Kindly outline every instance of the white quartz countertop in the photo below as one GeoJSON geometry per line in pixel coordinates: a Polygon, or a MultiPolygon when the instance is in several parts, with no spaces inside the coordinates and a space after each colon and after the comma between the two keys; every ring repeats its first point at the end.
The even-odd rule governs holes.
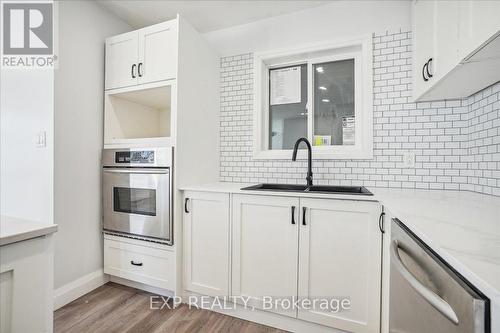
{"type": "Polygon", "coordinates": [[[437,253],[467,279],[486,295],[500,303],[500,197],[491,196],[468,192],[424,190],[410,190],[371,188],[378,200],[396,217],[400,220],[437,253]]]}
{"type": "Polygon", "coordinates": [[[2,215],[0,217],[0,246],[8,245],[9,244],[26,240],[42,236],[53,233],[57,231],[57,224],[50,224],[2,215]]]}
{"type": "Polygon", "coordinates": [[[368,200],[380,201],[391,213],[405,224],[420,238],[445,260],[480,290],[491,298],[495,298],[496,302],[500,302],[500,197],[491,196],[468,192],[377,188],[367,188],[375,195],[370,197],[344,194],[334,195],[330,194],[256,191],[245,191],[240,188],[253,184],[229,183],[215,183],[199,186],[187,186],[181,189],[188,190],[263,195],[278,195],[343,199],[368,200]]]}

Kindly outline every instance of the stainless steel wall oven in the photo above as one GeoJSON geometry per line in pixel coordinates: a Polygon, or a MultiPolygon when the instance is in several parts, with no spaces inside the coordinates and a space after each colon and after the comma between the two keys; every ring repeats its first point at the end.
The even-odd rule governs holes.
{"type": "Polygon", "coordinates": [[[156,148],[104,149],[102,157],[103,170],[102,185],[103,215],[103,231],[110,233],[169,244],[173,244],[172,215],[172,148],[156,148]]]}

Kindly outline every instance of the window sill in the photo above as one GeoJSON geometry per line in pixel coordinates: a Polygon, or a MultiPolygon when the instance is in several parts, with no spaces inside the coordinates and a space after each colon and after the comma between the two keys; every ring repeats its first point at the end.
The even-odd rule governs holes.
{"type": "MultiPolygon", "coordinates": [[[[316,147],[313,147],[312,154],[312,158],[315,160],[346,160],[361,159],[359,160],[373,159],[373,152],[370,148],[365,150],[353,148],[346,148],[341,151],[316,147]]],[[[253,159],[258,160],[291,160],[293,151],[292,149],[288,150],[266,150],[254,151],[253,155],[253,159]]],[[[297,160],[307,160],[307,150],[303,149],[299,149],[297,156],[297,160]]]]}

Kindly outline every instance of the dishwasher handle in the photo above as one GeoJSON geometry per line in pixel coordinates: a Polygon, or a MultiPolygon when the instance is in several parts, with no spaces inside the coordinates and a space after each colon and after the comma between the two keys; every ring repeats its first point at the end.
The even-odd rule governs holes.
{"type": "Polygon", "coordinates": [[[459,321],[457,316],[455,312],[449,303],[448,303],[432,291],[425,286],[413,276],[407,268],[406,268],[399,255],[398,250],[400,247],[397,240],[393,240],[391,244],[391,258],[396,268],[401,275],[419,295],[423,297],[426,301],[444,316],[449,320],[456,325],[458,325],[459,321]]]}

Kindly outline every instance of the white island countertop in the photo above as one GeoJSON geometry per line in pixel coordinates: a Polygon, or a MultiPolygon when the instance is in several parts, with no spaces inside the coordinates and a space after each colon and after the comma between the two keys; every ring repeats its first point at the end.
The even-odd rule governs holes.
{"type": "Polygon", "coordinates": [[[30,239],[47,235],[57,231],[57,224],[50,224],[34,221],[13,217],[2,215],[0,217],[0,246],[2,246],[30,239]]]}
{"type": "Polygon", "coordinates": [[[462,191],[396,189],[367,187],[374,195],[370,197],[357,195],[258,191],[241,190],[240,188],[255,184],[231,183],[220,182],[196,186],[185,186],[182,190],[263,195],[279,195],[339,199],[380,201],[392,214],[406,225],[420,238],[445,260],[480,290],[500,304],[500,197],[462,191]]]}

